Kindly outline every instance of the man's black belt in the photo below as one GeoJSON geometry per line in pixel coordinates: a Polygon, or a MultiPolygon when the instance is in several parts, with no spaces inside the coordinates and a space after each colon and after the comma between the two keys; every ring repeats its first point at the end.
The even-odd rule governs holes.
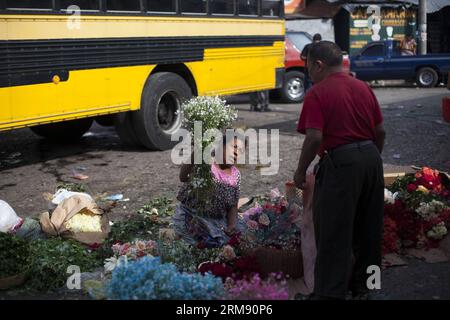
{"type": "Polygon", "coordinates": [[[366,141],[361,141],[343,145],[337,147],[327,151],[327,152],[331,154],[337,152],[346,150],[357,149],[366,146],[374,144],[373,141],[369,140],[364,140],[366,141]]]}

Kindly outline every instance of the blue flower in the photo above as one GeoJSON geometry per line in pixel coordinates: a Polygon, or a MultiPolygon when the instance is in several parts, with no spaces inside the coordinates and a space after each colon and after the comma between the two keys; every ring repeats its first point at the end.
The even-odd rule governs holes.
{"type": "Polygon", "coordinates": [[[221,279],[215,277],[210,274],[203,275],[199,274],[191,274],[178,272],[176,266],[172,264],[162,264],[159,258],[144,257],[135,262],[124,264],[118,267],[113,271],[111,280],[106,289],[108,299],[121,300],[209,300],[220,299],[224,297],[225,293],[221,279]]]}

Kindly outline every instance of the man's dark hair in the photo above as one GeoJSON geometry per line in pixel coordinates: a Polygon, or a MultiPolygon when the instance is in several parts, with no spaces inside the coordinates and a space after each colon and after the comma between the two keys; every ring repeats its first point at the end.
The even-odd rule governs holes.
{"type": "Polygon", "coordinates": [[[322,61],[325,64],[330,67],[334,67],[342,65],[343,59],[343,55],[341,50],[338,45],[333,42],[329,41],[322,41],[320,42],[311,44],[308,54],[308,60],[314,62],[318,60],[322,61]]]}
{"type": "Polygon", "coordinates": [[[322,38],[321,34],[317,33],[313,36],[313,41],[321,41],[322,39],[322,38]]]}

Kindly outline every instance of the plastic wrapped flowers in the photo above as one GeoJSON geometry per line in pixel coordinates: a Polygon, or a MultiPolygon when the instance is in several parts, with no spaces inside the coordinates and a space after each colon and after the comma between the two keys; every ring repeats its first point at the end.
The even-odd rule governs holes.
{"type": "Polygon", "coordinates": [[[75,233],[94,232],[102,232],[102,225],[101,216],[99,215],[85,214],[79,213],[65,223],[65,228],[75,233]]]}

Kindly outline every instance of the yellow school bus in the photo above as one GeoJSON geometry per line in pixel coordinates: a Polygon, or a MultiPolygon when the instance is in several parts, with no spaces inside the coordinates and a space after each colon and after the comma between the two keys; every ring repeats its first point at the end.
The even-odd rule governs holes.
{"type": "Polygon", "coordinates": [[[28,127],[40,136],[56,139],[77,139],[88,131],[93,122],[114,124],[121,139],[125,144],[157,150],[167,150],[175,145],[169,137],[181,127],[180,107],[183,101],[194,95],[228,95],[276,88],[281,85],[284,69],[284,1],[279,0],[12,0],[0,0],[0,131],[28,127]]]}

